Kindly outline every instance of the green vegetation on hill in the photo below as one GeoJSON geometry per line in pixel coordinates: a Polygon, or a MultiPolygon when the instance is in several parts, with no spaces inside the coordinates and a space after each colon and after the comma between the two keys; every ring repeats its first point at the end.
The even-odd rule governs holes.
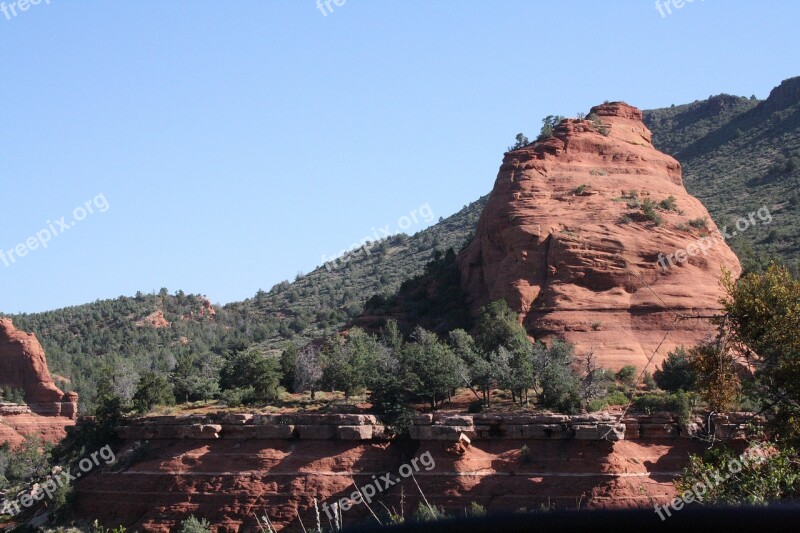
{"type": "Polygon", "coordinates": [[[703,202],[720,228],[727,225],[729,232],[736,231],[736,221],[766,205],[774,218],[770,224],[751,224],[728,243],[741,258],[750,264],[755,254],[782,259],[795,264],[800,260],[800,199],[798,191],[800,184],[800,77],[787,80],[773,90],[767,100],[722,95],[685,105],[646,111],[645,122],[652,132],[655,146],[681,161],[686,189],[703,202]]]}
{"type": "MultiPolygon", "coordinates": [[[[460,250],[470,238],[487,200],[485,196],[435,225],[412,236],[396,235],[374,245],[370,250],[336,268],[321,267],[290,282],[285,281],[246,300],[216,308],[216,317],[200,316],[202,298],[163,290],[156,294],[123,297],[48,312],[12,316],[18,328],[35,333],[44,346],[52,373],[67,377],[71,382],[58,381],[62,388],[80,392],[82,413],[93,410],[102,376],[113,376],[111,387],[128,401],[147,370],[172,377],[177,401],[206,399],[218,393],[208,384],[218,378],[227,357],[251,348],[276,359],[290,341],[298,346],[328,336],[353,322],[373,331],[389,318],[397,319],[405,334],[419,325],[440,335],[457,328],[470,329],[453,254],[445,250],[460,250]],[[160,310],[170,326],[157,328],[145,319],[160,310]],[[374,319],[373,324],[360,324],[365,317],[374,319]]],[[[769,256],[791,262],[800,260],[800,208],[797,189],[800,184],[800,78],[784,81],[766,101],[723,95],[690,104],[645,112],[645,121],[653,133],[656,147],[681,161],[688,191],[702,200],[719,226],[732,229],[738,219],[767,205],[773,218],[771,224],[753,223],[730,243],[751,270],[761,271],[766,263],[761,256],[769,256]]],[[[657,206],[640,206],[657,222],[659,209],[669,209],[669,198],[657,206]]],[[[557,125],[557,117],[547,117],[545,125],[557,125]]],[[[699,219],[689,224],[703,226],[699,219]]],[[[528,140],[520,136],[518,145],[528,140]]]]}

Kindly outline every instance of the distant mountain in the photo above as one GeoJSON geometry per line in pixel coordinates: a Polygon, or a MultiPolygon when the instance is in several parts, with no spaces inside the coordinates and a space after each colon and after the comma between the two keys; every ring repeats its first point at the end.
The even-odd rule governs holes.
{"type": "Polygon", "coordinates": [[[800,182],[800,76],[785,81],[773,90],[766,100],[722,95],[685,105],[646,111],[645,122],[653,134],[654,146],[681,161],[687,190],[703,202],[718,225],[734,228],[736,221],[766,205],[773,216],[772,223],[751,225],[730,243],[743,260],[750,250],[796,263],[800,258],[800,201],[798,197],[800,182]]]}

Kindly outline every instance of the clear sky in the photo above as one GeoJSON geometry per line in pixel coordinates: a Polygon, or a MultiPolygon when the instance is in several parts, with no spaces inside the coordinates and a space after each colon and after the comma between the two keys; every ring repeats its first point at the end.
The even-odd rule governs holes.
{"type": "MultiPolygon", "coordinates": [[[[800,1],[698,0],[661,12],[651,0],[595,1],[347,0],[324,15],[313,0],[172,1],[42,0],[36,6],[7,0],[0,16],[0,251],[0,310],[10,313],[39,311],[162,288],[205,294],[217,304],[243,299],[317,265],[379,228],[398,229],[398,220],[427,204],[436,217],[448,216],[491,189],[504,150],[521,130],[534,137],[545,114],[573,115],[605,100],[624,100],[643,109],[681,104],[721,93],[763,97],[785,78],[800,75],[800,1]]],[[[430,225],[420,217],[408,234],[430,225]]]]}

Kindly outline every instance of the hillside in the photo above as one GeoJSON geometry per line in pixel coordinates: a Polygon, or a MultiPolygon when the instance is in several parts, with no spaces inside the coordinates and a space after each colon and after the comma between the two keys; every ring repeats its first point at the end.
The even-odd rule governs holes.
{"type": "Polygon", "coordinates": [[[750,227],[730,243],[740,257],[745,256],[750,249],[772,257],[779,256],[795,264],[800,258],[800,243],[797,239],[800,229],[800,203],[797,190],[800,183],[800,77],[786,80],[773,90],[766,100],[721,95],[690,104],[645,112],[645,123],[652,132],[655,146],[681,161],[686,186],[689,192],[701,200],[711,213],[717,225],[733,228],[737,220],[764,206],[769,208],[774,218],[769,225],[760,224],[750,227]]]}
{"type": "MultiPolygon", "coordinates": [[[[199,312],[203,305],[201,297],[167,293],[122,297],[49,312],[12,316],[18,327],[36,334],[44,346],[54,374],[70,377],[71,383],[59,382],[62,389],[80,391],[82,409],[91,406],[97,379],[103,368],[170,370],[181,359],[206,372],[212,372],[220,354],[255,343],[274,353],[291,340],[301,343],[333,332],[361,313],[365,302],[375,294],[391,297],[404,281],[422,273],[436,250],[461,249],[473,233],[488,197],[483,197],[450,217],[413,236],[397,235],[373,248],[375,252],[330,272],[323,266],[293,281],[284,281],[250,299],[216,308],[216,315],[183,319],[189,312],[199,312]],[[169,326],[158,328],[144,319],[160,312],[169,326]]],[[[792,78],[774,89],[767,100],[721,95],[688,104],[643,112],[645,123],[652,132],[654,147],[680,160],[687,192],[701,200],[718,226],[732,226],[736,219],[767,205],[775,218],[770,225],[755,225],[728,243],[744,259],[749,249],[794,261],[800,260],[800,245],[796,239],[800,226],[797,187],[800,182],[800,78],[792,78]]],[[[131,388],[131,383],[120,383],[119,388],[131,388]]]]}
{"type": "Polygon", "coordinates": [[[256,344],[275,355],[291,340],[299,344],[332,333],[361,312],[367,299],[374,294],[392,295],[404,281],[422,272],[436,250],[459,249],[468,241],[486,201],[485,196],[435,225],[412,236],[396,235],[376,245],[371,255],[355,259],[338,269],[319,268],[291,282],[286,281],[275,285],[269,292],[259,291],[253,298],[216,308],[204,297],[161,289],[158,294],[141,294],[40,313],[10,315],[19,328],[36,334],[45,349],[52,370],[63,389],[80,391],[81,412],[88,412],[94,405],[97,385],[103,376],[112,375],[117,394],[130,398],[140,372],[146,369],[169,372],[179,364],[192,368],[200,375],[217,373],[222,355],[256,344]]]}

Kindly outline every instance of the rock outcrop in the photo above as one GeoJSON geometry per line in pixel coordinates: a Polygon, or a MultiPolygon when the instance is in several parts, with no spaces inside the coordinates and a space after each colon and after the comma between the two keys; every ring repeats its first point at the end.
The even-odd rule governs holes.
{"type": "MultiPolygon", "coordinates": [[[[118,433],[125,443],[117,456],[122,466],[91,473],[75,485],[79,516],[143,531],[169,532],[190,514],[210,520],[219,531],[257,531],[255,517],[267,513],[279,530],[299,531],[298,513],[306,525],[317,523],[313,503],[316,497],[322,509],[354,493],[354,481],[362,490],[377,478],[396,481],[374,499],[409,514],[421,500],[416,482],[431,503],[458,515],[472,501],[494,510],[538,509],[542,506],[604,508],[648,507],[671,500],[676,493],[672,481],[687,464],[689,453],[703,453],[705,441],[692,438],[705,420],[701,419],[682,425],[673,414],[625,415],[620,412],[583,415],[485,413],[473,415],[417,415],[409,439],[393,439],[374,416],[327,414],[272,415],[220,413],[201,415],[152,417],[128,420],[118,433]],[[402,472],[426,453],[429,459],[414,471],[415,481],[402,472]]],[[[714,418],[720,438],[745,439],[747,415],[735,414],[714,418]]],[[[373,520],[363,504],[344,513],[346,527],[373,520]]]]}
{"type": "Polygon", "coordinates": [[[687,193],[683,185],[679,162],[655,149],[640,110],[620,102],[593,107],[594,120],[567,119],[556,127],[552,138],[507,152],[472,243],[458,256],[463,288],[468,292],[473,309],[502,297],[519,314],[523,325],[534,339],[563,337],[577,345],[579,354],[593,350],[600,365],[616,369],[630,363],[641,369],[666,337],[653,361],[658,364],[674,346],[696,344],[712,330],[706,319],[675,319],[679,316],[706,316],[717,312],[722,291],[718,282],[723,266],[737,276],[741,269],[736,256],[727,245],[701,202],[687,193]],[[654,202],[655,210],[646,213],[642,206],[654,202]]]}
{"type": "Polygon", "coordinates": [[[49,372],[44,351],[35,335],[17,330],[10,319],[0,319],[0,385],[24,391],[26,403],[34,414],[44,416],[65,417],[73,420],[77,417],[78,395],[73,392],[64,393],[55,384],[49,372]]]}

